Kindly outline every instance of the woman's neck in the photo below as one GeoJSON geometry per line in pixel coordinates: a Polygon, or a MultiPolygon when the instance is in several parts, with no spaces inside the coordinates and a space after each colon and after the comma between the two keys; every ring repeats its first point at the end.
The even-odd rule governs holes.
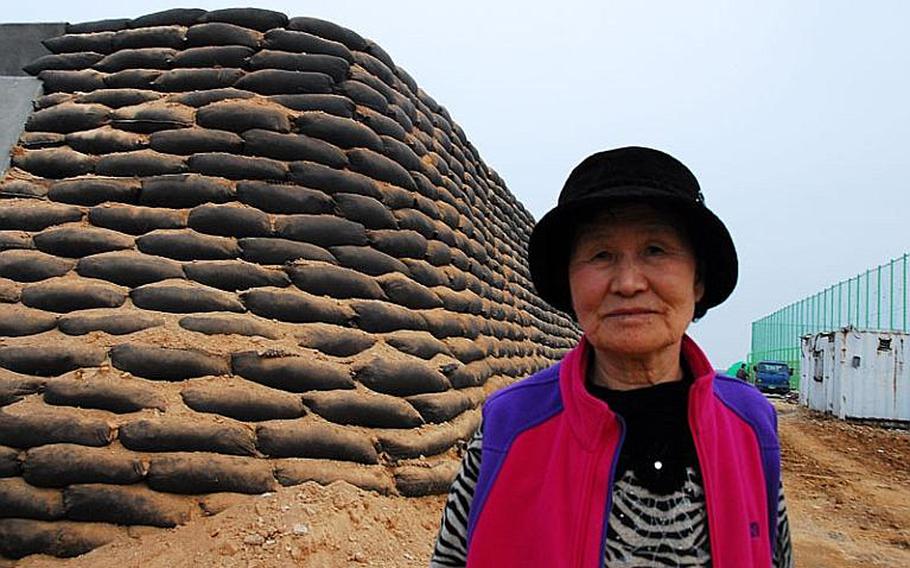
{"type": "Polygon", "coordinates": [[[629,390],[646,387],[661,383],[678,381],[683,379],[683,371],[680,360],[680,345],[676,345],[642,357],[617,356],[616,354],[600,352],[592,347],[591,352],[591,359],[588,370],[588,380],[597,385],[616,390],[629,390]]]}

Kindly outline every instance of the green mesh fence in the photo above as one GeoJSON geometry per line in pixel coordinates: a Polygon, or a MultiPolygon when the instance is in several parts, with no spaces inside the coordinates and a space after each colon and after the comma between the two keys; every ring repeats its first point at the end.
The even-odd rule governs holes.
{"type": "Polygon", "coordinates": [[[908,309],[910,302],[908,291],[908,253],[887,263],[873,268],[778,310],[752,323],[751,350],[748,359],[749,364],[762,360],[778,360],[786,362],[795,369],[793,378],[794,386],[799,377],[800,347],[800,337],[807,334],[834,330],[849,326],[867,330],[892,331],[909,331],[908,309]]]}

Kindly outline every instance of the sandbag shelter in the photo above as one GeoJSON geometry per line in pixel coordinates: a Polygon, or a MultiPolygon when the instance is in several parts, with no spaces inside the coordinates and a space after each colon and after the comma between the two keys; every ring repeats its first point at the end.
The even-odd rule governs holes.
{"type": "Polygon", "coordinates": [[[264,493],[282,485],[340,480],[383,493],[413,496],[445,491],[458,465],[457,449],[479,424],[479,406],[491,391],[554,363],[580,336],[572,320],[537,298],[529,279],[526,256],[533,219],[442,108],[376,44],[337,24],[257,9],[200,10],[176,9],[137,18],[66,25],[66,33],[43,41],[50,52],[25,67],[44,84],[0,183],[0,554],[14,559],[33,553],[74,556],[109,541],[131,524],[170,527],[221,509],[237,495],[264,493]]]}

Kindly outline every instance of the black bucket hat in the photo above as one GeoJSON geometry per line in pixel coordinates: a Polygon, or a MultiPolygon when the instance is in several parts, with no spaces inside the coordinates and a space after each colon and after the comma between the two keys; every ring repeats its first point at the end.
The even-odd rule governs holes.
{"type": "Polygon", "coordinates": [[[644,202],[671,209],[685,221],[695,250],[705,288],[704,297],[695,305],[695,318],[703,316],[708,309],[722,303],[734,290],[738,275],[738,260],[732,238],[722,221],[706,207],[697,179],[685,165],[665,152],[643,147],[625,147],[600,152],[587,157],[570,174],[559,196],[557,204],[535,226],[529,241],[529,260],[531,277],[539,295],[557,309],[573,314],[568,278],[568,262],[579,220],[613,205],[644,202]]]}

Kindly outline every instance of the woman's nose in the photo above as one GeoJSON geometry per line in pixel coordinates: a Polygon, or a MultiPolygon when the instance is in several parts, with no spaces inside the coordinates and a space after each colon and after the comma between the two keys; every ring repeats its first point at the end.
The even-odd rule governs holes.
{"type": "Polygon", "coordinates": [[[634,258],[626,257],[616,264],[614,273],[611,280],[611,292],[625,296],[630,296],[647,289],[648,285],[648,281],[642,268],[634,258]]]}

